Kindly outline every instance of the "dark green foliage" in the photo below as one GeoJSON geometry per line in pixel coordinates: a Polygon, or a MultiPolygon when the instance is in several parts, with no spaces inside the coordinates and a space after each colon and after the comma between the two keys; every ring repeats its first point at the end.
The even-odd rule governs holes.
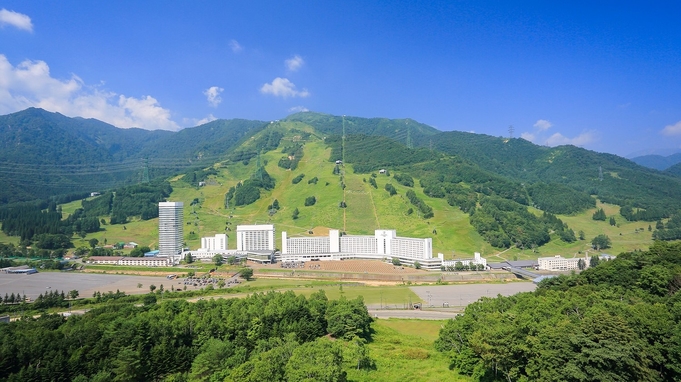
{"type": "Polygon", "coordinates": [[[393,177],[398,183],[404,186],[411,187],[415,186],[414,185],[414,181],[412,177],[410,175],[406,174],[400,174],[396,173],[393,177]]]}
{"type": "Polygon", "coordinates": [[[248,268],[244,268],[239,271],[240,276],[244,278],[245,280],[250,281],[253,275],[253,270],[254,269],[246,267],[248,268]]]}
{"type": "Polygon", "coordinates": [[[315,341],[302,344],[293,351],[285,367],[285,380],[291,382],[306,382],[310,381],[329,382],[344,382],[346,379],[345,373],[342,369],[343,358],[341,346],[325,338],[320,338],[315,341]]]}
{"type": "Polygon", "coordinates": [[[35,235],[33,239],[37,247],[43,249],[50,249],[69,248],[73,246],[68,236],[61,234],[49,234],[45,233],[41,234],[35,235]]]}
{"type": "Polygon", "coordinates": [[[424,219],[428,219],[434,216],[433,212],[432,207],[428,206],[424,201],[417,197],[413,190],[408,190],[406,195],[410,202],[419,209],[422,214],[424,219]]]}
{"type": "Polygon", "coordinates": [[[348,300],[342,297],[338,300],[330,301],[326,311],[326,320],[328,323],[328,332],[334,337],[349,340],[355,337],[369,339],[371,335],[371,330],[370,325],[372,321],[362,298],[358,297],[352,300],[348,300]]]}
{"type": "Polygon", "coordinates": [[[316,176],[308,180],[308,184],[317,184],[319,179],[316,176]]]}
{"type": "Polygon", "coordinates": [[[554,232],[559,236],[562,241],[570,243],[577,241],[573,230],[568,227],[568,225],[554,215],[548,212],[544,212],[540,220],[546,225],[548,229],[554,232]]]}
{"type": "Polygon", "coordinates": [[[288,121],[298,121],[303,122],[312,126],[318,131],[327,136],[332,135],[341,136],[343,133],[343,126],[345,125],[346,134],[350,135],[359,134],[388,137],[397,140],[403,144],[407,143],[407,135],[411,136],[412,142],[418,146],[423,145],[428,143],[428,138],[438,133],[437,129],[410,119],[365,118],[349,116],[345,116],[345,124],[343,122],[343,117],[326,114],[310,112],[291,114],[285,119],[288,121]]]}
{"type": "Polygon", "coordinates": [[[678,282],[681,278],[681,244],[655,243],[649,251],[622,254],[615,260],[595,264],[578,275],[558,277],[544,280],[535,292],[481,300],[468,306],[464,315],[446,322],[434,347],[450,356],[452,368],[479,381],[534,380],[547,381],[589,380],[614,381],[671,381],[681,379],[681,316],[678,312],[678,282]]]}
{"type": "Polygon", "coordinates": [[[260,198],[260,188],[256,186],[255,182],[253,182],[250,179],[236,185],[234,193],[233,202],[235,206],[240,206],[247,205],[251,204],[260,198]]]}
{"type": "Polygon", "coordinates": [[[295,208],[292,214],[292,219],[294,220],[298,219],[299,215],[299,212],[298,208],[295,208]]]}
{"type": "Polygon", "coordinates": [[[81,203],[83,210],[87,212],[87,215],[95,217],[102,216],[106,216],[110,215],[112,207],[114,196],[113,192],[108,192],[96,197],[91,200],[83,199],[81,203]]]}
{"type": "Polygon", "coordinates": [[[397,194],[397,191],[393,185],[389,183],[388,182],[385,186],[385,190],[388,191],[389,195],[392,196],[397,194]]]}
{"type": "Polygon", "coordinates": [[[282,152],[288,155],[281,158],[278,163],[278,166],[285,169],[295,170],[304,155],[304,147],[301,143],[297,143],[292,146],[285,147],[282,152]]]}
{"type": "Polygon", "coordinates": [[[232,203],[236,206],[248,205],[251,204],[260,198],[260,189],[270,190],[274,188],[275,182],[263,167],[261,167],[253,174],[251,178],[239,183],[234,187],[230,188],[225,196],[225,204],[228,205],[232,203]]]}
{"type": "MultiPolygon", "coordinates": [[[[389,138],[374,136],[360,135],[347,135],[345,141],[345,158],[348,164],[352,164],[355,173],[369,173],[385,167],[391,167],[412,164],[432,160],[438,157],[438,154],[425,149],[409,149],[402,144],[395,141],[389,138]]],[[[343,157],[341,149],[342,145],[342,136],[330,136],[324,141],[332,148],[330,160],[335,160],[343,157]]]]}
{"type": "Polygon", "coordinates": [[[647,209],[641,209],[637,208],[635,209],[630,205],[625,205],[620,208],[620,215],[624,217],[628,221],[656,221],[662,218],[666,218],[670,216],[670,211],[665,210],[664,207],[659,206],[655,206],[647,209]]]}
{"type": "Polygon", "coordinates": [[[605,211],[601,208],[600,207],[592,216],[592,218],[593,220],[604,221],[606,220],[606,216],[605,211]]]}
{"type": "Polygon", "coordinates": [[[305,199],[304,205],[307,206],[312,206],[316,204],[316,200],[315,196],[310,196],[305,199]]]}
{"type": "Polygon", "coordinates": [[[123,224],[127,221],[129,217],[140,216],[143,220],[147,220],[158,217],[158,203],[166,200],[170,195],[172,188],[168,182],[160,181],[144,185],[138,185],[125,187],[117,190],[113,200],[111,218],[111,224],[123,224]]]}
{"type": "Polygon", "coordinates": [[[292,184],[297,184],[301,182],[305,175],[306,174],[302,173],[296,176],[296,177],[292,179],[292,184]]]}
{"type": "Polygon", "coordinates": [[[277,149],[284,135],[281,131],[273,130],[268,130],[270,131],[259,135],[252,143],[252,147],[253,146],[260,149],[264,152],[272,151],[277,149]]]}
{"type": "Polygon", "coordinates": [[[434,148],[447,154],[459,156],[464,159],[475,163],[483,169],[527,184],[542,182],[549,184],[563,184],[578,191],[595,195],[603,202],[617,204],[621,206],[629,204],[636,208],[646,209],[657,208],[661,211],[674,211],[681,207],[681,179],[643,168],[626,159],[609,154],[598,153],[572,146],[559,146],[553,148],[538,146],[522,139],[506,139],[482,135],[452,131],[439,134],[433,138],[434,148]],[[603,172],[603,180],[599,180],[599,166],[603,172]]]}
{"type": "Polygon", "coordinates": [[[574,214],[596,206],[596,200],[587,194],[564,185],[554,183],[554,184],[537,183],[528,187],[527,190],[532,200],[534,206],[544,211],[556,214],[574,214]]]}
{"type": "Polygon", "coordinates": [[[616,226],[617,224],[615,219],[614,216],[611,216],[609,219],[609,224],[612,226],[616,226]]]}
{"type": "MultiPolygon", "coordinates": [[[[314,375],[315,380],[343,380],[341,346],[322,338],[331,331],[327,328],[327,315],[347,324],[346,330],[369,338],[368,325],[371,321],[361,300],[345,301],[341,303],[328,302],[323,292],[314,293],[307,299],[292,292],[257,294],[238,299],[201,300],[194,303],[178,300],[161,302],[160,291],[143,296],[144,306],[135,306],[123,293],[95,294],[93,301],[108,303],[81,316],[72,316],[67,319],[59,315],[44,314],[38,319],[30,318],[0,325],[0,379],[9,381],[42,380],[70,381],[75,380],[136,380],[153,381],[184,374],[195,380],[277,380],[283,377],[292,382],[302,375],[314,375]]],[[[63,294],[54,291],[40,297],[35,303],[45,307],[69,305],[63,294]]]]}
{"type": "Polygon", "coordinates": [[[611,241],[607,235],[601,234],[592,239],[591,243],[593,248],[597,250],[602,249],[606,249],[610,247],[611,245],[611,241]]]}
{"type": "Polygon", "coordinates": [[[397,257],[393,257],[391,261],[394,266],[401,266],[401,262],[399,258],[397,257]]]}
{"type": "Polygon", "coordinates": [[[481,206],[470,216],[470,221],[474,228],[492,245],[499,248],[507,248],[512,245],[521,248],[533,248],[547,243],[550,239],[547,224],[552,225],[551,219],[541,220],[527,210],[527,207],[513,201],[496,197],[486,197],[480,200],[481,206]]]}
{"type": "Polygon", "coordinates": [[[180,173],[202,161],[208,165],[212,164],[229,152],[241,141],[267,126],[263,121],[229,120],[217,120],[201,126],[174,132],[160,130],[152,131],[140,129],[121,129],[94,119],[72,118],[38,109],[31,108],[20,112],[0,117],[0,125],[12,127],[0,131],[0,161],[11,165],[14,171],[0,174],[0,182],[5,185],[0,191],[0,205],[25,200],[61,195],[81,194],[79,199],[93,191],[110,189],[139,182],[143,178],[144,168],[148,163],[148,174],[151,179],[180,173]],[[25,173],[35,173],[39,165],[39,175],[26,177],[25,173]]]}
{"type": "Polygon", "coordinates": [[[193,186],[198,186],[198,183],[206,180],[209,176],[218,174],[218,172],[215,168],[211,167],[206,169],[191,169],[185,173],[185,174],[182,178],[183,181],[193,186]]]}
{"type": "Polygon", "coordinates": [[[681,212],[677,212],[670,218],[666,225],[659,221],[656,225],[656,229],[653,233],[653,240],[663,240],[665,241],[681,239],[681,212]]]}
{"type": "Polygon", "coordinates": [[[373,177],[370,177],[369,180],[369,184],[376,189],[378,188],[376,181],[373,177]]]}

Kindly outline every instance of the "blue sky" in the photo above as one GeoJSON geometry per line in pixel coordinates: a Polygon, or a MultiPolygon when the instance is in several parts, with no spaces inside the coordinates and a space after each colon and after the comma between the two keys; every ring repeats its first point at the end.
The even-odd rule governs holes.
{"type": "Polygon", "coordinates": [[[278,119],[299,110],[368,117],[411,118],[443,130],[471,131],[497,136],[507,135],[512,124],[515,134],[542,145],[573,144],[594,150],[624,155],[644,149],[681,148],[681,6],[673,2],[563,2],[551,2],[297,1],[191,2],[169,1],[29,1],[0,1],[0,115],[35,106],[69,115],[97,118],[118,126],[177,130],[217,118],[278,119]]]}

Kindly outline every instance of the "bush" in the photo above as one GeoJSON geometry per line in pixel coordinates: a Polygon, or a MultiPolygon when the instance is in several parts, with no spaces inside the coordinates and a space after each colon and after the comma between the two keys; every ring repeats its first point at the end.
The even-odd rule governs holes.
{"type": "Polygon", "coordinates": [[[312,206],[316,204],[316,200],[315,196],[310,196],[305,199],[305,201],[304,205],[307,206],[312,206]]]}
{"type": "Polygon", "coordinates": [[[305,174],[303,173],[301,173],[292,180],[293,185],[294,184],[297,184],[304,178],[305,174]]]}

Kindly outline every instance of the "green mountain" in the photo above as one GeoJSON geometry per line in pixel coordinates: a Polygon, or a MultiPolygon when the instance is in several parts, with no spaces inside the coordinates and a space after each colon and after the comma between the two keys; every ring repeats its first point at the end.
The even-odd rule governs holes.
{"type": "Polygon", "coordinates": [[[654,169],[658,170],[663,171],[671,167],[676,164],[681,163],[681,153],[676,153],[671,155],[666,156],[658,155],[647,155],[635,157],[631,159],[631,160],[640,165],[654,169]]]}
{"type": "MultiPolygon", "coordinates": [[[[295,114],[276,122],[237,120],[219,120],[178,132],[119,129],[98,121],[67,117],[35,108],[0,118],[0,137],[6,146],[1,159],[5,168],[0,177],[8,186],[0,194],[4,203],[78,192],[70,200],[82,200],[84,192],[134,185],[148,179],[171,179],[170,190],[126,188],[106,195],[106,203],[84,203],[84,216],[110,219],[109,232],[121,221],[134,224],[134,204],[140,203],[139,219],[143,221],[156,217],[149,203],[170,193],[170,199],[187,201],[197,230],[190,230],[186,238],[189,243],[199,239],[199,232],[229,232],[225,217],[234,215],[236,223],[274,222],[305,234],[315,227],[338,228],[354,233],[368,233],[379,227],[392,227],[405,235],[434,236],[435,250],[454,248],[470,252],[492,247],[529,249],[550,246],[556,250],[582,249],[577,236],[620,235],[645,231],[635,222],[667,220],[681,210],[681,178],[642,167],[627,159],[570,146],[542,147],[521,139],[507,139],[463,132],[442,132],[414,121],[334,116],[309,112],[295,114]],[[590,218],[598,206],[610,219],[596,223],[590,218]]],[[[625,248],[630,249],[649,238],[630,241],[625,248]]]]}
{"type": "Polygon", "coordinates": [[[185,169],[213,163],[223,157],[242,140],[265,127],[266,123],[261,121],[231,120],[219,120],[179,132],[151,131],[136,128],[121,129],[94,119],[72,118],[34,108],[0,117],[0,182],[6,186],[0,189],[0,205],[10,203],[73,193],[82,194],[140,182],[145,178],[145,166],[149,177],[167,176],[185,169]]]}

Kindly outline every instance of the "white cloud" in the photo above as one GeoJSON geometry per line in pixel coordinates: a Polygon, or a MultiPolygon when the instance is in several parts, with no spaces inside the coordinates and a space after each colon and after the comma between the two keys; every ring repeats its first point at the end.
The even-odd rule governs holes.
{"type": "Polygon", "coordinates": [[[301,68],[304,64],[305,63],[303,59],[303,58],[298,55],[294,55],[292,58],[285,60],[285,65],[288,70],[292,72],[294,72],[301,68]]]}
{"type": "Polygon", "coordinates": [[[293,97],[301,97],[303,98],[309,96],[309,92],[305,89],[298,91],[293,83],[286,78],[277,77],[270,83],[266,83],[260,88],[260,92],[264,94],[270,94],[275,96],[284,98],[293,97]]]}
{"type": "Polygon", "coordinates": [[[660,132],[664,135],[670,136],[677,135],[681,135],[681,121],[678,121],[678,122],[672,125],[668,125],[660,132]]]}
{"type": "Polygon", "coordinates": [[[220,93],[224,91],[224,89],[216,86],[212,86],[204,91],[203,93],[207,98],[208,103],[213,107],[217,107],[222,101],[221,96],[220,98],[220,93]]]}
{"type": "Polygon", "coordinates": [[[585,132],[573,138],[566,137],[560,133],[556,133],[551,136],[545,141],[548,146],[569,145],[582,146],[594,142],[596,139],[594,132],[585,132]]]}
{"type": "Polygon", "coordinates": [[[233,39],[232,39],[229,44],[229,45],[231,49],[234,53],[240,53],[243,49],[243,48],[239,43],[239,42],[233,39]]]}
{"type": "Polygon", "coordinates": [[[541,119],[540,119],[532,126],[534,127],[540,131],[544,131],[548,129],[553,126],[551,122],[547,120],[541,119]]]}
{"type": "Polygon", "coordinates": [[[307,112],[310,110],[303,106],[296,106],[288,109],[288,112],[292,113],[303,112],[307,112]]]}
{"type": "Polygon", "coordinates": [[[43,61],[26,60],[14,67],[5,56],[0,54],[0,114],[5,114],[25,109],[29,107],[36,107],[74,117],[95,118],[122,128],[137,127],[149,129],[179,130],[180,126],[172,120],[170,111],[160,106],[159,102],[151,96],[144,96],[138,98],[121,95],[92,86],[85,85],[81,79],[73,74],[70,79],[62,80],[51,77],[48,64],[43,61]]]}
{"type": "Polygon", "coordinates": [[[536,136],[535,134],[528,132],[525,132],[521,133],[521,138],[531,142],[535,142],[536,136]]]}
{"type": "Polygon", "coordinates": [[[33,31],[33,25],[29,16],[17,12],[6,10],[4,8],[0,10],[0,26],[9,25],[13,26],[19,29],[25,30],[31,32],[33,31]]]}
{"type": "Polygon", "coordinates": [[[218,119],[214,116],[215,115],[210,114],[203,119],[187,118],[183,119],[183,124],[186,126],[199,126],[213,121],[218,119]]]}

